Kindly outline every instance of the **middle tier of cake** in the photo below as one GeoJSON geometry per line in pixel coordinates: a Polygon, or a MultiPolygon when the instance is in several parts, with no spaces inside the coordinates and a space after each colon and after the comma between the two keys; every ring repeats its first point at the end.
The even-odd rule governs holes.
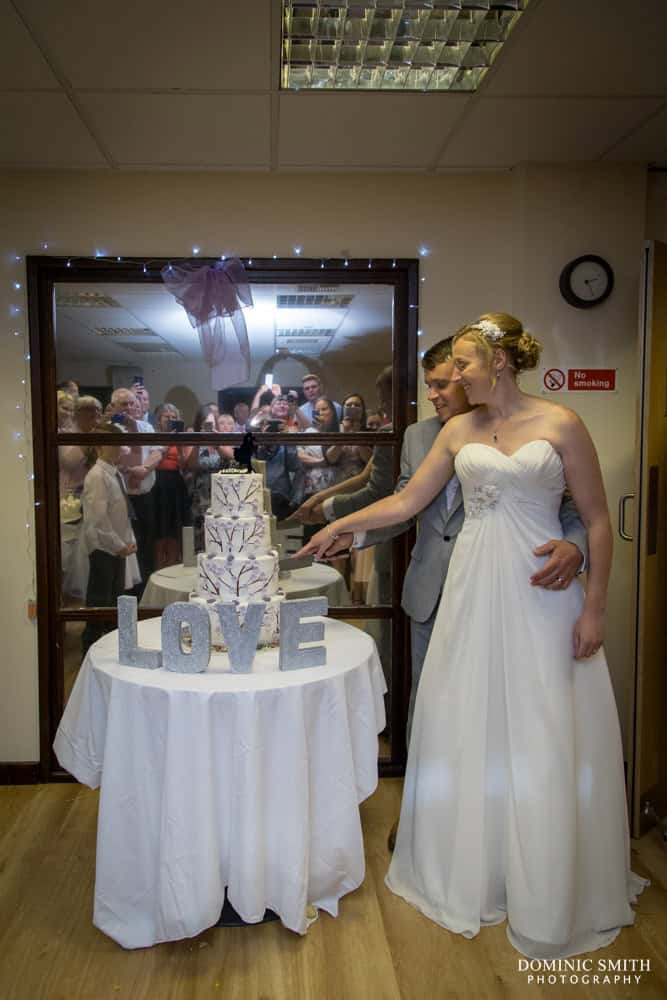
{"type": "Polygon", "coordinates": [[[267,514],[234,515],[213,513],[209,510],[205,516],[205,526],[204,533],[206,554],[219,556],[254,555],[267,552],[271,547],[271,517],[267,514]]]}
{"type": "Polygon", "coordinates": [[[217,597],[225,601],[237,599],[246,600],[268,598],[275,594],[278,588],[279,569],[277,552],[273,550],[255,555],[231,555],[224,556],[199,553],[197,557],[197,580],[195,591],[201,597],[217,597]]]}

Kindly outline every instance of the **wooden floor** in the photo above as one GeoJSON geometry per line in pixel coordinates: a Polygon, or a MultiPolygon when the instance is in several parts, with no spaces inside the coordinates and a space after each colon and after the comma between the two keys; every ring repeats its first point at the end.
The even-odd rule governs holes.
{"type": "Polygon", "coordinates": [[[654,883],[640,898],[635,926],[624,930],[612,947],[594,953],[594,959],[649,959],[651,968],[638,985],[533,985],[518,968],[519,955],[509,946],[503,925],[484,929],[472,942],[441,929],[387,890],[383,882],[389,859],[385,838],[399,805],[401,781],[387,778],[362,808],[367,856],[367,876],[362,888],[342,900],[338,920],[323,913],[303,938],[275,923],[243,928],[212,928],[194,939],[126,952],[92,926],[97,793],[75,784],[0,788],[0,999],[9,1000],[98,1000],[115,997],[148,1000],[186,1000],[211,997],[232,1000],[438,1000],[508,998],[665,998],[667,994],[667,853],[654,832],[633,845],[633,868],[654,883]]]}

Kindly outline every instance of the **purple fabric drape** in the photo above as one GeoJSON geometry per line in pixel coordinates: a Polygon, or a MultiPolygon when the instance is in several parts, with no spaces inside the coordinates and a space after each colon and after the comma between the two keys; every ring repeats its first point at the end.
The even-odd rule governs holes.
{"type": "Polygon", "coordinates": [[[172,263],[161,270],[162,277],[166,287],[185,310],[192,326],[197,330],[204,359],[211,370],[212,388],[219,389],[246,382],[250,373],[250,351],[243,309],[252,305],[252,296],[243,265],[236,257],[210,265],[194,265],[190,263],[172,263]]]}

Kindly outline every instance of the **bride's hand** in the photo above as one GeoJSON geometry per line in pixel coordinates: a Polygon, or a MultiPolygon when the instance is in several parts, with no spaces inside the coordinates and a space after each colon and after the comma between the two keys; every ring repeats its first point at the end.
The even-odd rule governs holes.
{"type": "Polygon", "coordinates": [[[313,555],[314,559],[319,559],[326,555],[330,550],[336,551],[339,547],[339,536],[333,532],[331,525],[327,525],[313,536],[296,554],[296,558],[306,555],[313,555]]]}
{"type": "Polygon", "coordinates": [[[584,610],[575,624],[573,633],[574,649],[574,655],[576,659],[583,659],[594,655],[600,648],[603,642],[604,626],[604,615],[600,612],[596,612],[584,610]]]}

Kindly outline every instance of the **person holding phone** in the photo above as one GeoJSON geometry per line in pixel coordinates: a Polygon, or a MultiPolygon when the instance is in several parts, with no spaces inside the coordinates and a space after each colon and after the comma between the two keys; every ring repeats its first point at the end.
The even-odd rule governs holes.
{"type": "MultiPolygon", "coordinates": [[[[366,466],[372,454],[372,447],[360,445],[346,445],[341,443],[328,447],[325,452],[327,461],[338,468],[337,481],[347,480],[361,473],[366,466]]],[[[354,433],[366,430],[366,410],[363,398],[357,393],[353,393],[345,398],[343,402],[343,417],[341,421],[340,428],[343,433],[354,433]]]]}
{"type": "MultiPolygon", "coordinates": [[[[306,419],[310,425],[314,425],[315,409],[317,402],[320,398],[327,398],[325,388],[319,375],[312,373],[305,373],[302,378],[302,389],[306,402],[299,407],[299,411],[306,419]]],[[[340,403],[332,400],[332,404],[335,410],[339,421],[342,417],[342,407],[340,403]]]]}

